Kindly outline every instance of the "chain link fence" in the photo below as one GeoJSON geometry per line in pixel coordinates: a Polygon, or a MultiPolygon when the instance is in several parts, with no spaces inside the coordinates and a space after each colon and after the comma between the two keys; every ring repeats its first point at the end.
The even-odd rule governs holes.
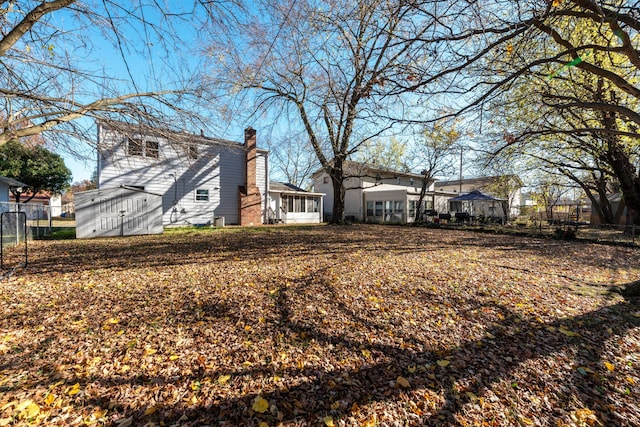
{"type": "Polygon", "coordinates": [[[3,228],[2,247],[13,246],[18,245],[26,239],[39,238],[45,237],[50,235],[52,231],[52,222],[51,207],[40,204],[28,204],[9,203],[5,202],[0,204],[0,214],[3,214],[3,228]],[[26,233],[22,232],[25,226],[24,221],[26,221],[26,233]],[[14,214],[19,213],[24,215],[14,214]]]}

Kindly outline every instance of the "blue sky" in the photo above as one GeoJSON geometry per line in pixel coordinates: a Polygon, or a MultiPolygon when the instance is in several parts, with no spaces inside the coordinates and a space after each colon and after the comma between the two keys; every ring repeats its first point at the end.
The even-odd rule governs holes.
{"type": "MultiPolygon", "coordinates": [[[[58,11],[52,18],[57,26],[77,32],[86,46],[79,45],[59,47],[66,50],[85,67],[95,70],[99,70],[110,77],[109,83],[122,87],[122,93],[157,91],[175,87],[175,83],[199,68],[201,59],[200,52],[202,47],[199,22],[202,16],[173,17],[170,22],[161,17],[154,5],[139,9],[135,12],[153,25],[148,27],[131,20],[119,27],[121,43],[124,49],[120,50],[114,37],[107,27],[90,26],[82,28],[82,24],[68,11],[58,11]],[[154,31],[153,24],[160,30],[154,31]],[[132,78],[135,83],[135,88],[131,83],[132,78]]],[[[96,166],[97,153],[85,143],[72,141],[73,151],[62,149],[57,150],[73,173],[73,182],[90,179],[96,166]]],[[[218,120],[212,120],[211,129],[204,131],[213,136],[240,141],[243,134],[242,126],[223,124],[218,120]]],[[[193,5],[191,2],[171,2],[169,7],[173,13],[188,12],[193,5]]],[[[93,127],[92,135],[95,135],[95,127],[92,119],[80,119],[84,127],[93,127]]],[[[93,91],[99,93],[101,88],[96,86],[93,91]]],[[[99,15],[107,16],[102,11],[96,10],[99,15]]],[[[116,11],[111,10],[117,23],[116,11]]],[[[207,114],[215,114],[208,110],[207,114]]]]}

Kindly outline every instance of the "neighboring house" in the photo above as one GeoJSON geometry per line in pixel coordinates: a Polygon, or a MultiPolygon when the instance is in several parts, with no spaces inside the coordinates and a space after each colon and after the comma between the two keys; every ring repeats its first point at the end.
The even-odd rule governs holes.
{"type": "Polygon", "coordinates": [[[162,196],[162,225],[168,226],[201,225],[219,223],[247,225],[260,224],[267,221],[268,194],[268,151],[256,147],[256,131],[250,128],[245,130],[245,144],[205,136],[145,127],[117,122],[99,122],[98,127],[98,189],[124,187],[162,196]]]}
{"type": "MultiPolygon", "coordinates": [[[[350,220],[370,222],[390,222],[407,223],[414,222],[415,218],[416,206],[419,200],[422,181],[422,175],[391,170],[373,165],[354,162],[346,162],[345,167],[345,185],[346,189],[345,198],[345,219],[350,220]]],[[[334,194],[331,180],[327,172],[322,169],[312,175],[314,191],[326,194],[324,205],[324,213],[325,219],[330,220],[332,215],[334,194]]],[[[425,210],[434,210],[439,211],[446,210],[446,201],[451,195],[434,191],[433,182],[430,182],[423,200],[425,210]]]]}
{"type": "MultiPolygon", "coordinates": [[[[422,175],[413,173],[390,170],[373,165],[347,161],[345,165],[345,219],[369,222],[411,223],[415,221],[416,208],[421,191],[422,175]]],[[[462,212],[470,205],[461,201],[448,202],[459,195],[479,191],[498,200],[491,202],[481,201],[484,216],[494,216],[490,213],[495,211],[495,216],[504,217],[503,211],[509,211],[512,218],[518,215],[520,203],[520,190],[523,184],[517,176],[500,176],[450,181],[429,181],[423,202],[423,212],[451,214],[462,212]],[[508,201],[508,207],[503,207],[508,201]]],[[[333,207],[333,185],[327,172],[321,169],[312,174],[314,191],[327,194],[324,203],[324,218],[330,221],[333,207]]]]}
{"type": "MultiPolygon", "coordinates": [[[[21,194],[21,200],[24,204],[21,210],[27,213],[30,219],[47,219],[50,217],[56,217],[61,215],[62,209],[62,195],[52,194],[46,191],[39,191],[34,197],[29,200],[32,193],[28,192],[21,194]],[[27,204],[23,202],[29,199],[27,204]]],[[[15,196],[11,193],[10,200],[13,204],[16,202],[15,196]]]]}
{"type": "MultiPolygon", "coordinates": [[[[496,216],[500,216],[507,212],[510,218],[514,218],[519,215],[522,202],[522,195],[521,191],[523,184],[519,177],[515,175],[503,175],[501,176],[479,177],[459,180],[441,181],[437,181],[434,187],[436,191],[446,193],[452,193],[456,196],[478,191],[484,194],[500,200],[504,206],[494,210],[496,216]]],[[[453,213],[463,211],[463,202],[459,200],[454,200],[449,203],[448,211],[453,213]]],[[[487,204],[489,210],[491,204],[487,204]]]]}
{"type": "Polygon", "coordinates": [[[26,184],[20,182],[14,179],[0,176],[0,212],[8,211],[10,210],[11,194],[11,188],[19,188],[26,187],[26,184]]]}
{"type": "Polygon", "coordinates": [[[269,197],[270,201],[268,213],[268,222],[289,224],[294,223],[319,223],[323,221],[323,193],[318,193],[308,192],[291,184],[278,182],[270,182],[269,187],[269,197]]]}

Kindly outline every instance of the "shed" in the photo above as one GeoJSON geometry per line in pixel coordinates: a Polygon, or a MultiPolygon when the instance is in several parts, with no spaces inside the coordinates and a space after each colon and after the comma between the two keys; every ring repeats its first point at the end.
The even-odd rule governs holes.
{"type": "Polygon", "coordinates": [[[76,193],[75,198],[76,222],[76,238],[110,237],[155,234],[163,233],[162,214],[162,195],[147,192],[133,187],[122,186],[118,187],[104,188],[76,193]]]}

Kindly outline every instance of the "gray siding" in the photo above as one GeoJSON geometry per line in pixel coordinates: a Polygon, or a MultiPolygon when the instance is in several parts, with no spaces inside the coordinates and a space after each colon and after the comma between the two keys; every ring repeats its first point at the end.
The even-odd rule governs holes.
{"type": "MultiPolygon", "coordinates": [[[[191,144],[197,147],[198,160],[188,159],[185,144],[177,144],[162,138],[141,136],[145,139],[158,141],[159,148],[158,159],[136,156],[126,156],[126,138],[99,125],[99,160],[98,179],[99,187],[130,186],[144,187],[145,191],[162,195],[163,224],[170,226],[205,224],[212,223],[215,217],[225,217],[225,224],[237,224],[239,220],[238,215],[238,187],[246,184],[244,146],[236,143],[200,143],[194,140],[191,144]],[[196,200],[196,190],[208,190],[209,201],[196,200]]],[[[262,195],[267,193],[265,174],[267,154],[259,152],[257,171],[257,182],[262,195]]]]}
{"type": "Polygon", "coordinates": [[[126,236],[163,233],[162,216],[162,199],[160,195],[124,188],[106,188],[76,193],[75,200],[76,224],[76,238],[84,238],[126,236]]]}

